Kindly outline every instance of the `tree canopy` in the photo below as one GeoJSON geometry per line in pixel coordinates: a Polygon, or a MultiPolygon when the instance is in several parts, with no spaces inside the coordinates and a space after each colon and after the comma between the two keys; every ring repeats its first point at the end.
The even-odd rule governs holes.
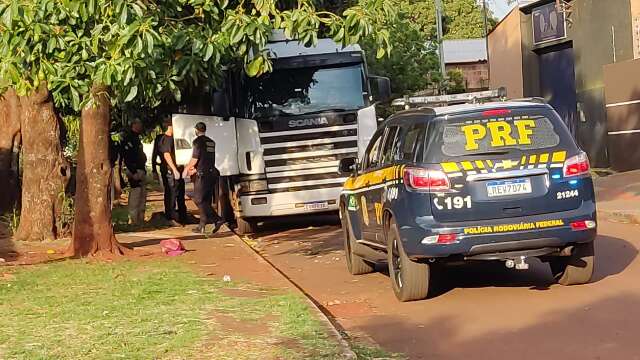
{"type": "Polygon", "coordinates": [[[396,13],[390,0],[361,1],[345,10],[340,16],[330,12],[317,10],[312,2],[304,0],[294,2],[268,0],[238,1],[216,0],[167,0],[154,2],[139,0],[13,0],[0,3],[0,76],[22,96],[32,92],[45,80],[59,111],[78,112],[88,101],[89,88],[95,83],[109,86],[112,105],[133,102],[156,106],[169,96],[180,100],[182,88],[205,82],[215,84],[225,66],[244,65],[248,74],[254,76],[270,70],[270,62],[261,51],[273,29],[282,29],[288,37],[299,39],[308,44],[316,43],[319,33],[323,32],[344,44],[356,43],[365,37],[371,37],[379,47],[377,54],[382,57],[390,48],[388,31],[385,24],[396,13]]]}
{"type": "MultiPolygon", "coordinates": [[[[394,21],[390,23],[390,41],[394,49],[390,55],[378,59],[371,54],[375,54],[376,43],[371,41],[364,41],[364,46],[367,51],[367,58],[370,69],[373,73],[390,77],[395,97],[426,89],[433,83],[438,84],[442,81],[437,53],[435,6],[435,1],[394,0],[394,5],[398,13],[394,21]]],[[[482,7],[474,0],[444,0],[444,39],[477,38],[484,36],[484,16],[482,7]]],[[[489,12],[488,17],[489,30],[496,23],[493,17],[489,12]]]]}

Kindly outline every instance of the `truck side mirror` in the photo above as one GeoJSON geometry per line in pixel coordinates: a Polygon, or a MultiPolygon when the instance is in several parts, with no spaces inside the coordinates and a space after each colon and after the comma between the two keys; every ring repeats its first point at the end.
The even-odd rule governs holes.
{"type": "Polygon", "coordinates": [[[338,169],[339,174],[345,176],[345,175],[349,176],[355,173],[356,170],[357,158],[353,157],[347,157],[349,158],[344,158],[340,160],[339,164],[338,169]]]}
{"type": "Polygon", "coordinates": [[[370,75],[369,78],[370,85],[373,94],[373,98],[375,102],[386,102],[391,99],[391,86],[390,79],[386,77],[374,76],[370,75]]]}
{"type": "Polygon", "coordinates": [[[227,94],[223,91],[219,90],[215,90],[213,94],[213,104],[212,115],[222,117],[225,121],[229,119],[230,115],[229,104],[229,100],[227,94]]]}

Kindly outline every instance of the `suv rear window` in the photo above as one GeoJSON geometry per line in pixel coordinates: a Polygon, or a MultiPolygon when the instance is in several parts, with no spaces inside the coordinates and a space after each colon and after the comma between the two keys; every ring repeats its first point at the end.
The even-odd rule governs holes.
{"type": "Polygon", "coordinates": [[[576,146],[566,127],[556,113],[547,109],[506,109],[497,116],[489,115],[479,112],[437,118],[429,125],[429,136],[425,161],[431,163],[439,162],[463,156],[486,155],[526,154],[536,150],[547,151],[559,148],[566,150],[574,150],[576,146]]]}

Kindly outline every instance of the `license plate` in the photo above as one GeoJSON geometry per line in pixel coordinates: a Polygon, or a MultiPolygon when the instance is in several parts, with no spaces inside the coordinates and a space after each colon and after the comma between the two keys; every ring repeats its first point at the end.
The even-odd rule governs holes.
{"type": "Polygon", "coordinates": [[[305,209],[308,210],[321,210],[328,209],[328,202],[319,202],[315,203],[311,203],[305,204],[305,209]]]}
{"type": "Polygon", "coordinates": [[[487,191],[489,197],[498,197],[515,195],[524,194],[528,194],[532,192],[531,184],[530,179],[515,179],[513,180],[507,180],[491,181],[487,183],[487,191]]]}

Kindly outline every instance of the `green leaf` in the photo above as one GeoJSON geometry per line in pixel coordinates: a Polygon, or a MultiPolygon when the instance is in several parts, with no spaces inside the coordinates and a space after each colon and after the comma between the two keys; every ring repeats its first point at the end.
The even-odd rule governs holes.
{"type": "Polygon", "coordinates": [[[152,54],[154,46],[154,41],[152,36],[149,32],[145,32],[144,34],[146,43],[147,45],[147,50],[149,54],[152,54]]]}
{"type": "Polygon", "coordinates": [[[245,34],[244,28],[241,29],[240,27],[236,26],[235,26],[232,31],[230,41],[233,44],[240,42],[240,41],[243,37],[245,34]]]}
{"type": "Polygon", "coordinates": [[[247,65],[246,69],[247,75],[251,76],[249,77],[254,77],[258,75],[261,71],[264,60],[262,56],[258,56],[252,61],[247,65]]]}
{"type": "Polygon", "coordinates": [[[376,56],[377,59],[382,59],[380,58],[384,57],[385,53],[385,49],[383,47],[379,47],[377,51],[376,56]]]}
{"type": "Polygon", "coordinates": [[[74,109],[79,110],[80,108],[80,97],[78,91],[73,87],[71,87],[72,103],[74,109]]]}
{"type": "Polygon", "coordinates": [[[138,89],[137,85],[135,85],[130,89],[129,93],[125,99],[124,102],[129,102],[135,98],[137,94],[138,90],[138,89]]]}
{"type": "Polygon", "coordinates": [[[125,6],[122,11],[120,19],[120,23],[121,25],[125,25],[127,23],[128,15],[128,10],[126,6],[125,6]]]}
{"type": "Polygon", "coordinates": [[[143,15],[143,11],[141,7],[137,4],[136,3],[132,3],[131,5],[135,13],[140,17],[144,16],[143,15]]]}
{"type": "Polygon", "coordinates": [[[8,29],[12,29],[12,15],[9,7],[8,7],[4,9],[4,12],[2,18],[3,23],[8,29]]]}
{"type": "Polygon", "coordinates": [[[205,55],[203,59],[204,61],[208,61],[211,57],[213,53],[214,48],[212,44],[208,44],[206,48],[205,55]]]}

